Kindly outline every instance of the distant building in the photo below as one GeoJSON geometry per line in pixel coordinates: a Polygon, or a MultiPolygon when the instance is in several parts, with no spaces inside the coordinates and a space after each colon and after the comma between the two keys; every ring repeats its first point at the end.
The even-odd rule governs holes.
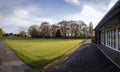
{"type": "Polygon", "coordinates": [[[110,48],[114,50],[119,51],[120,49],[120,0],[118,0],[118,1],[110,10],[99,23],[94,30],[95,30],[96,43],[101,44],[110,48]]]}

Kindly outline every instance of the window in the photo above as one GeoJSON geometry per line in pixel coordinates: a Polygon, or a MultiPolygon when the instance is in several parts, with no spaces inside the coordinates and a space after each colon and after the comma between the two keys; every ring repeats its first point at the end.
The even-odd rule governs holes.
{"type": "Polygon", "coordinates": [[[109,31],[107,31],[107,45],[109,45],[109,31]]]}
{"type": "Polygon", "coordinates": [[[114,48],[114,30],[111,30],[111,47],[114,48]]]}
{"type": "Polygon", "coordinates": [[[114,48],[116,48],[116,29],[114,29],[114,48]]]}
{"type": "Polygon", "coordinates": [[[111,37],[111,34],[109,30],[108,35],[108,45],[111,46],[110,43],[111,39],[110,41],[111,37]]]}
{"type": "Polygon", "coordinates": [[[102,43],[102,31],[101,33],[101,45],[102,43]]]}
{"type": "Polygon", "coordinates": [[[101,44],[104,44],[104,32],[101,32],[101,44]]]}
{"type": "Polygon", "coordinates": [[[118,30],[118,48],[120,51],[120,27],[118,30]]]}
{"type": "Polygon", "coordinates": [[[104,32],[102,32],[102,42],[104,45],[104,32]]]}

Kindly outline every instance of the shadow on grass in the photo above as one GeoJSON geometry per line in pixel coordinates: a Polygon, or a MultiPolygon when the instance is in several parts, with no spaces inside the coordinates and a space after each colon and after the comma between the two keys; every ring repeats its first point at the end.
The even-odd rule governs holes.
{"type": "MultiPolygon", "coordinates": [[[[18,51],[17,50],[13,50],[20,59],[28,65],[33,68],[37,70],[42,70],[40,69],[46,68],[44,67],[50,64],[60,58],[64,56],[64,55],[59,56],[52,59],[44,59],[37,61],[33,60],[30,58],[24,55],[18,51]]],[[[54,66],[54,65],[53,64],[53,66],[54,66]]]]}
{"type": "Polygon", "coordinates": [[[36,69],[41,69],[45,67],[47,65],[53,62],[59,58],[63,57],[64,55],[59,56],[52,59],[44,59],[37,61],[33,60],[30,58],[24,55],[18,51],[17,50],[13,50],[20,59],[21,59],[27,64],[32,67],[36,69]]]}

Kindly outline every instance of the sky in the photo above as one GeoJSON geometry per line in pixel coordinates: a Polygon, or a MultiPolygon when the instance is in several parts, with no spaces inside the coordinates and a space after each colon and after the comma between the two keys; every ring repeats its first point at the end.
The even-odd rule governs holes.
{"type": "Polygon", "coordinates": [[[23,30],[27,31],[28,27],[32,25],[39,25],[42,23],[40,22],[46,21],[50,23],[51,24],[55,24],[63,20],[68,20],[66,21],[73,20],[81,20],[88,24],[91,22],[93,23],[94,27],[96,26],[103,17],[108,11],[117,1],[118,0],[0,0],[0,28],[2,28],[5,32],[9,32],[18,33],[23,30]]]}

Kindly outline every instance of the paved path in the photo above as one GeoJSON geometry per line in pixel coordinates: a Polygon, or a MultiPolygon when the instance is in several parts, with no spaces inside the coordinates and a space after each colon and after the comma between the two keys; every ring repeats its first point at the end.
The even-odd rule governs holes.
{"type": "Polygon", "coordinates": [[[0,72],[25,72],[23,71],[28,70],[32,72],[38,72],[38,71],[33,69],[27,65],[16,56],[10,49],[6,47],[2,41],[0,41],[0,72]]]}
{"type": "Polygon", "coordinates": [[[102,53],[101,52],[96,46],[96,45],[89,42],[91,41],[89,40],[86,41],[84,45],[83,45],[74,53],[65,61],[57,66],[50,70],[49,72],[120,72],[120,69],[115,65],[102,53]],[[86,43],[89,43],[91,43],[87,45],[86,43]]]}

